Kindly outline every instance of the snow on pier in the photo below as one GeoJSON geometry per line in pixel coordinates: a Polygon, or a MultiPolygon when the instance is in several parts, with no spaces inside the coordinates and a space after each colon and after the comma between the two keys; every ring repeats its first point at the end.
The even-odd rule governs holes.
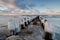
{"type": "Polygon", "coordinates": [[[10,17],[10,16],[7,17],[7,16],[4,16],[2,19],[4,19],[4,20],[2,21],[3,22],[0,28],[1,31],[0,31],[0,34],[2,34],[2,35],[0,35],[1,40],[6,39],[6,40],[46,40],[44,38],[45,37],[45,31],[43,29],[41,25],[41,22],[40,22],[41,21],[39,16],[12,16],[10,17]],[[7,20],[6,24],[5,25],[3,21],[7,20]],[[19,31],[17,32],[18,34],[15,35],[14,32],[19,31]],[[24,27],[24,29],[21,29],[21,27],[24,27]],[[12,32],[10,30],[12,30],[13,28],[14,32],[13,31],[12,32]],[[4,24],[4,26],[2,27],[2,25],[4,24]],[[5,35],[5,36],[2,36],[2,35],[5,35]],[[21,26],[22,24],[23,26],[21,26]],[[5,17],[5,19],[4,18],[5,17]],[[26,25],[25,24],[26,23],[26,25]],[[26,26],[26,25],[28,25],[26,26]],[[26,28],[26,27],[28,27],[26,28]],[[11,29],[9,30],[9,29],[11,29]],[[4,32],[4,31],[6,31],[4,32]],[[19,29],[19,30],[18,29],[19,29]],[[2,33],[3,33],[3,34],[2,33]],[[2,38],[1,38],[2,37],[2,38]]]}

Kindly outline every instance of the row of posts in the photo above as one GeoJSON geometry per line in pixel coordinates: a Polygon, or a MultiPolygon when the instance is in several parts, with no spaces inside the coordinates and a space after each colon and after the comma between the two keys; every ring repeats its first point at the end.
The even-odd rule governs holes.
{"type": "MultiPolygon", "coordinates": [[[[26,18],[27,22],[26,20],[23,24],[20,24],[20,28],[21,26],[20,30],[23,29],[28,28],[28,25],[35,20],[39,19],[37,20],[41,23],[41,27],[42,27],[44,31],[45,25],[44,27],[44,23],[41,22],[42,18],[39,16],[34,17],[33,19],[27,20],[26,18]]],[[[47,32],[45,32],[45,36],[44,39],[47,40],[52,40],[52,34],[47,32]]],[[[13,25],[16,25],[17,26],[14,22],[13,25]]],[[[17,27],[15,31],[18,30],[17,27]]],[[[29,19],[29,18],[28,17],[28,19],[29,19]]],[[[13,21],[14,21],[14,20],[13,19],[13,21]]],[[[15,32],[14,33],[15,35],[15,32]]],[[[18,33],[18,32],[17,31],[17,33],[18,33]]]]}
{"type": "Polygon", "coordinates": [[[27,15],[27,17],[23,16],[25,17],[21,16],[19,16],[23,18],[20,18],[16,16],[14,16],[14,18],[10,20],[9,19],[8,26],[8,30],[12,31],[10,32],[15,32],[12,34],[15,34],[19,32],[20,32],[21,28],[22,29],[28,28],[28,26],[33,20],[34,19],[37,17],[34,17],[30,19],[27,15]],[[22,19],[22,20],[21,21],[21,19],[22,19]]]}

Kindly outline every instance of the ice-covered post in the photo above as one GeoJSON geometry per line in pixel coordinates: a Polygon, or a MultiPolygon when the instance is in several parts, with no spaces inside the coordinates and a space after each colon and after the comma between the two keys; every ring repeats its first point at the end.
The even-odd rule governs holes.
{"type": "Polygon", "coordinates": [[[19,22],[17,16],[13,16],[13,19],[10,19],[8,23],[8,29],[11,31],[13,31],[13,34],[19,32],[20,32],[19,22]]]}

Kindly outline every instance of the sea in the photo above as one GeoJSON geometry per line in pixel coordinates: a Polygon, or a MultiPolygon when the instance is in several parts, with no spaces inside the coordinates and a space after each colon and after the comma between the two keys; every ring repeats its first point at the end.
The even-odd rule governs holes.
{"type": "MultiPolygon", "coordinates": [[[[54,33],[55,37],[54,35],[54,40],[60,40],[60,15],[38,15],[44,18],[45,20],[46,18],[48,22],[54,26],[52,26],[53,28],[54,33]]],[[[8,21],[8,20],[12,18],[13,20],[13,17],[8,16],[10,17],[6,16],[0,16],[0,26],[4,25],[2,24],[6,25],[8,21]]],[[[31,15],[30,17],[32,17],[31,15]]]]}
{"type": "Polygon", "coordinates": [[[47,19],[48,23],[52,24],[53,29],[55,37],[54,36],[54,40],[60,40],[60,15],[40,15],[45,19],[47,19]]]}

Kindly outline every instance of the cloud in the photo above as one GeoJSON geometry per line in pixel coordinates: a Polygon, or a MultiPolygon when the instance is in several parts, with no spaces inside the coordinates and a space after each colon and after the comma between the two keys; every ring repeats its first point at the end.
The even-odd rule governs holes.
{"type": "Polygon", "coordinates": [[[15,5],[20,8],[23,9],[27,9],[26,4],[24,0],[15,0],[15,5]]]}
{"type": "Polygon", "coordinates": [[[14,3],[15,0],[2,0],[3,2],[10,3],[14,3]]]}
{"type": "Polygon", "coordinates": [[[60,11],[58,10],[49,10],[41,12],[41,14],[48,15],[60,15],[60,11]]]}
{"type": "Polygon", "coordinates": [[[2,0],[0,0],[1,3],[2,0]]]}
{"type": "Polygon", "coordinates": [[[36,5],[31,2],[27,0],[0,0],[1,1],[5,3],[11,7],[16,6],[22,9],[30,9],[36,5]],[[12,6],[12,4],[13,4],[13,5],[12,6]]]}
{"type": "MultiPolygon", "coordinates": [[[[32,2],[27,2],[27,3],[24,0],[21,0],[18,2],[18,0],[15,1],[18,3],[16,4],[17,6],[15,6],[15,4],[11,3],[11,1],[14,2],[14,1],[11,0],[9,1],[10,3],[7,3],[4,1],[4,5],[6,4],[6,6],[4,6],[4,8],[7,8],[7,11],[4,9],[5,11],[1,12],[1,14],[3,14],[3,15],[7,15],[8,13],[9,12],[10,15],[13,15],[14,14],[15,15],[16,14],[17,15],[18,14],[18,15],[43,15],[44,14],[44,15],[60,15],[60,11],[59,10],[50,10],[49,8],[47,11],[42,11],[42,12],[41,11],[36,11],[36,10],[24,10],[24,9],[28,9],[35,6],[32,2]],[[22,2],[20,3],[20,2],[22,2]],[[18,7],[20,7],[18,8],[18,7]],[[8,11],[9,10],[9,11],[8,11]]],[[[45,6],[45,5],[41,5],[41,6],[45,6]]],[[[1,2],[2,0],[0,0],[1,2]]],[[[0,8],[1,9],[1,8],[0,8]]],[[[2,9],[3,9],[3,8],[2,9]]]]}
{"type": "Polygon", "coordinates": [[[47,5],[45,4],[40,4],[40,7],[45,7],[47,5]]]}
{"type": "Polygon", "coordinates": [[[15,2],[16,6],[21,8],[22,9],[30,9],[35,6],[33,3],[27,0],[16,0],[15,2]]]}
{"type": "Polygon", "coordinates": [[[31,2],[29,2],[28,5],[30,7],[34,7],[35,5],[31,2]]]}
{"type": "Polygon", "coordinates": [[[18,9],[16,9],[12,11],[10,12],[12,13],[8,14],[4,12],[3,11],[0,15],[60,15],[60,11],[55,11],[53,12],[49,11],[45,11],[41,12],[41,11],[29,10],[24,10],[20,9],[22,10],[18,9]]]}

